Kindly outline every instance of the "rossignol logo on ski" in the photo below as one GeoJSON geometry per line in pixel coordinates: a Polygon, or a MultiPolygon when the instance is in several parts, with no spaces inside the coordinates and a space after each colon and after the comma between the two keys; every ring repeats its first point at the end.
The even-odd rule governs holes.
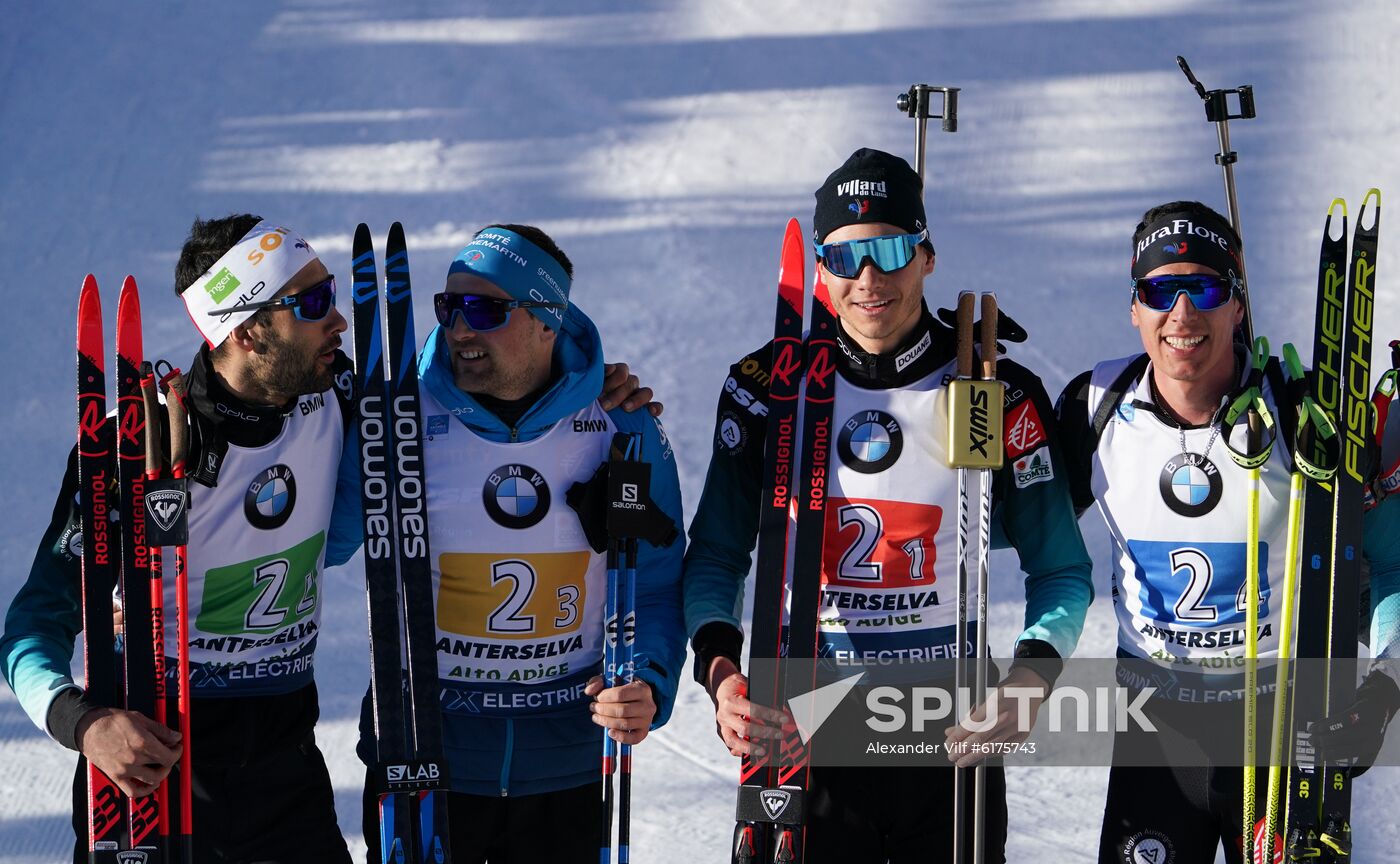
{"type": "Polygon", "coordinates": [[[117,864],[147,864],[148,860],[148,853],[141,851],[119,851],[116,855],[117,864]]]}
{"type": "Polygon", "coordinates": [[[843,465],[859,473],[872,474],[883,471],[894,465],[902,452],[903,436],[899,422],[892,416],[880,410],[859,411],[844,423],[838,436],[838,454],[843,465]]]}
{"type": "Polygon", "coordinates": [[[1173,512],[1186,517],[1199,517],[1210,513],[1218,503],[1221,497],[1223,485],[1218,469],[1205,455],[1193,453],[1175,455],[1165,463],[1159,475],[1159,491],[1164,502],[1173,512]]]}
{"type": "Polygon", "coordinates": [[[784,790],[765,789],[760,794],[760,800],[765,811],[771,819],[777,819],[787,808],[791,800],[791,794],[784,790]]]}
{"type": "Polygon", "coordinates": [[[523,529],[537,525],[547,514],[550,504],[550,491],[543,475],[531,467],[523,464],[512,463],[497,468],[488,475],[482,491],[484,505],[492,520],[506,528],[523,529]]]}

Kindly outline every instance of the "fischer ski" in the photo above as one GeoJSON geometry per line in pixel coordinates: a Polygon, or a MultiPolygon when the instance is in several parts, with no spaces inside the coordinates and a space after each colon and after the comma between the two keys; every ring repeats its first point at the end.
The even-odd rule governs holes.
{"type": "Polygon", "coordinates": [[[450,860],[446,814],[447,772],[443,752],[434,637],[435,632],[424,479],[422,469],[418,384],[408,264],[402,226],[394,222],[387,245],[385,289],[388,339],[380,324],[378,279],[368,226],[358,225],[354,239],[353,322],[365,535],[365,565],[371,644],[372,693],[379,790],[381,862],[442,863],[450,860]]]}

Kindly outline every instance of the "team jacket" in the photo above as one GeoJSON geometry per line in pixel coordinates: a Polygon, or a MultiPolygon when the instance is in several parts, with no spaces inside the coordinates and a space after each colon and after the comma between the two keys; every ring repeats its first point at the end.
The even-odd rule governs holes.
{"type": "MultiPolygon", "coordinates": [[[[881,356],[866,354],[842,330],[833,421],[836,457],[828,488],[820,618],[820,654],[865,658],[933,659],[954,656],[956,603],[954,539],[957,527],[956,472],[943,464],[946,385],[955,373],[953,334],[925,309],[920,323],[900,348],[881,356]]],[[[1017,363],[1001,360],[996,371],[1006,385],[1005,436],[1006,468],[994,474],[993,546],[1016,548],[1025,574],[1026,627],[1017,640],[1016,657],[1059,658],[1069,655],[1077,642],[1092,593],[1090,563],[1074,519],[1047,397],[1038,378],[1017,363]]],[[[742,637],[739,630],[743,588],[757,537],[771,343],[732,365],[719,400],[714,447],[704,492],[690,530],[691,546],[686,559],[686,621],[695,643],[698,679],[714,655],[738,658],[742,637]]]]}
{"type": "MultiPolygon", "coordinates": [[[[556,343],[553,385],[511,429],[456,385],[441,328],[432,332],[420,360],[425,467],[436,618],[437,659],[450,778],[454,791],[491,796],[536,794],[581,786],[597,779],[601,729],[592,722],[584,687],[601,669],[606,578],[604,557],[590,548],[579,515],[565,500],[573,483],[587,482],[607,459],[612,436],[617,431],[642,433],[642,457],[652,465],[652,498],[679,527],[682,514],[676,463],[661,425],[645,412],[604,411],[598,406],[603,357],[596,327],[572,307],[556,343]]],[[[686,646],[679,598],[683,541],[662,549],[640,542],[636,589],[636,659],[639,677],[653,687],[658,706],[654,728],[668,719],[686,646]]],[[[358,753],[370,765],[375,748],[367,698],[358,753]]]]}
{"type": "MultiPolygon", "coordinates": [[[[309,734],[317,712],[312,670],[320,617],[323,567],[346,562],[360,539],[357,465],[344,455],[351,379],[348,357],[337,356],[335,386],[322,393],[303,396],[284,409],[248,405],[231,395],[215,377],[206,348],[196,357],[188,377],[192,439],[189,520],[189,619],[193,723],[203,744],[194,751],[201,762],[239,761],[265,744],[296,744],[309,734]]],[[[34,724],[71,748],[76,722],[89,707],[69,673],[75,638],[81,629],[81,537],[75,452],[71,454],[51,520],[25,582],[9,609],[0,646],[0,665],[34,724]]],[[[167,651],[177,644],[172,569],[165,578],[167,651]]],[[[111,438],[113,423],[106,422],[99,434],[111,438]]]]}
{"type": "MultiPolygon", "coordinates": [[[[1120,656],[1166,660],[1203,672],[1230,669],[1223,659],[1244,654],[1244,588],[1247,472],[1229,457],[1225,439],[1208,427],[1182,428],[1156,404],[1150,380],[1151,366],[1128,387],[1096,446],[1090,423],[1107,389],[1133,357],[1101,363],[1069,384],[1057,405],[1072,493],[1079,513],[1097,501],[1114,543],[1113,599],[1118,620],[1120,656]]],[[[1260,520],[1260,658],[1277,656],[1291,455],[1280,438],[1261,471],[1260,520]]],[[[1364,516],[1364,553],[1370,562],[1373,607],[1371,646],[1382,657],[1396,652],[1397,592],[1400,588],[1400,506],[1388,501],[1364,516]]],[[[1267,377],[1262,386],[1271,411],[1277,411],[1267,377]]],[[[1243,425],[1235,429],[1234,444],[1243,447],[1243,425]]]]}

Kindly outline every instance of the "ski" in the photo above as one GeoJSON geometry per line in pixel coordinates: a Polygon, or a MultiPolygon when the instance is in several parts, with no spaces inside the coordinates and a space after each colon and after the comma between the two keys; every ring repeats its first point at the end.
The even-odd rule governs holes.
{"type": "MultiPolygon", "coordinates": [[[[800,223],[790,218],[785,231],[781,255],[767,403],[767,425],[749,657],[752,699],[769,706],[778,705],[780,683],[772,667],[784,653],[781,622],[783,616],[789,529],[793,492],[798,400],[803,364],[803,309],[805,298],[805,252],[800,223]],[[755,674],[755,662],[767,668],[755,674]]],[[[784,800],[777,789],[776,768],[771,749],[758,758],[747,754],[741,762],[736,824],[732,860],[737,864],[767,859],[770,820],[762,799],[784,800]]]]}
{"type": "MultiPolygon", "coordinates": [[[[103,438],[102,429],[106,416],[106,384],[102,311],[97,281],[90,273],[83,282],[78,306],[77,335],[77,461],[80,495],[80,521],[83,539],[81,557],[85,684],[87,697],[94,705],[118,706],[115,638],[111,602],[116,583],[118,542],[111,533],[109,488],[111,484],[111,447],[103,438]]],[[[89,861],[93,864],[115,864],[126,818],[122,793],[113,781],[88,761],[87,766],[87,816],[89,861]]]]}
{"type": "Polygon", "coordinates": [[[390,232],[386,265],[387,343],[380,319],[378,278],[369,228],[359,224],[353,243],[353,333],[356,364],[358,423],[361,452],[361,495],[365,532],[365,564],[371,651],[371,688],[377,752],[376,772],[379,788],[381,862],[448,862],[446,807],[447,778],[443,756],[434,639],[435,630],[422,468],[417,374],[409,276],[402,227],[396,222],[390,232]]]}
{"type": "MultiPolygon", "coordinates": [[[[146,537],[145,483],[146,479],[145,410],[141,387],[143,355],[139,293],[134,279],[128,275],[123,283],[119,300],[116,327],[117,467],[119,521],[122,553],[118,588],[123,610],[123,641],[125,708],[152,718],[156,717],[157,675],[163,675],[163,623],[156,604],[152,605],[151,569],[146,537]],[[156,657],[155,643],[162,643],[161,657],[156,657]],[[162,630],[153,638],[153,626],[162,630]]],[[[127,799],[128,834],[125,848],[158,856],[165,854],[157,832],[161,819],[159,798],[154,794],[137,799],[127,799]]]]}
{"type": "MultiPolygon", "coordinates": [[[[1334,529],[1332,556],[1332,583],[1328,639],[1330,664],[1358,659],[1359,586],[1361,577],[1362,527],[1367,468],[1367,441],[1374,435],[1370,364],[1374,301],[1374,280],[1380,213],[1380,191],[1372,188],[1363,199],[1353,237],[1346,289],[1347,309],[1343,354],[1342,394],[1338,428],[1342,435],[1342,455],[1335,484],[1334,529]]],[[[1323,752],[1322,842],[1335,858],[1350,858],[1351,766],[1331,760],[1323,752]]],[[[1352,703],[1356,695],[1355,674],[1335,669],[1328,676],[1327,711],[1329,715],[1352,703]]]]}

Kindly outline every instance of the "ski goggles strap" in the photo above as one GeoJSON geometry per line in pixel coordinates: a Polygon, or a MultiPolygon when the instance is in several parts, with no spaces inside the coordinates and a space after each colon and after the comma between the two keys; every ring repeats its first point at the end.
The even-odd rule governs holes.
{"type": "Polygon", "coordinates": [[[1334,422],[1316,402],[1308,388],[1308,380],[1296,349],[1290,342],[1283,345],[1283,361],[1286,380],[1289,386],[1290,396],[1297,406],[1298,416],[1292,451],[1294,464],[1298,471],[1315,481],[1326,482],[1335,476],[1340,457],[1340,439],[1334,422]]]}
{"type": "Polygon", "coordinates": [[[1276,430],[1273,416],[1263,397],[1260,383],[1263,377],[1263,370],[1268,358],[1268,341],[1262,336],[1255,341],[1248,384],[1234,399],[1225,406],[1221,437],[1233,461],[1247,469],[1253,469],[1263,465],[1270,457],[1276,438],[1276,430]],[[1231,442],[1231,433],[1242,419],[1246,420],[1251,412],[1257,415],[1262,423],[1263,439],[1253,451],[1238,449],[1231,442]]]}

